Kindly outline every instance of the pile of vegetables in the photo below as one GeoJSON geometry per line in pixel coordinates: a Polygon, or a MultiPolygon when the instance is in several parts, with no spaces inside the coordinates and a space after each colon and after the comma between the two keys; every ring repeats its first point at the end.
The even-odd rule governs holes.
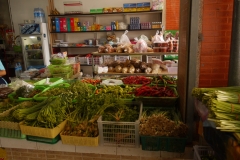
{"type": "Polygon", "coordinates": [[[168,76],[166,75],[162,75],[158,76],[154,76],[152,80],[153,85],[154,84],[165,85],[177,85],[177,78],[168,76]]]}
{"type": "Polygon", "coordinates": [[[96,85],[100,84],[101,80],[97,79],[87,78],[80,80],[85,83],[90,83],[88,84],[96,85]]]}
{"type": "Polygon", "coordinates": [[[13,92],[13,91],[14,90],[8,87],[3,87],[5,88],[0,88],[0,99],[5,99],[9,96],[7,95],[13,92]]]}
{"type": "Polygon", "coordinates": [[[42,91],[43,90],[31,88],[25,85],[20,87],[15,91],[15,95],[14,98],[17,99],[20,97],[25,98],[30,98],[34,97],[34,96],[42,91]]]}
{"type": "Polygon", "coordinates": [[[192,92],[192,95],[205,104],[209,111],[208,120],[215,122],[215,123],[217,127],[216,128],[226,132],[240,132],[240,120],[239,116],[240,112],[240,103],[239,99],[240,91],[240,87],[224,87],[220,88],[194,88],[192,92]]]}
{"type": "Polygon", "coordinates": [[[169,87],[165,87],[153,86],[142,86],[138,88],[136,88],[135,92],[135,96],[139,96],[152,97],[177,97],[177,96],[173,89],[169,87]]]}
{"type": "Polygon", "coordinates": [[[129,76],[124,78],[121,80],[125,83],[123,84],[132,84],[130,85],[136,84],[134,85],[139,84],[140,84],[144,85],[149,84],[151,83],[151,79],[144,76],[129,76]]]}
{"type": "Polygon", "coordinates": [[[104,93],[114,94],[116,97],[125,99],[132,98],[133,98],[134,94],[133,95],[135,88],[136,87],[128,86],[129,85],[123,86],[108,86],[104,85],[100,87],[101,86],[99,86],[95,93],[98,94],[106,94],[104,93]]]}
{"type": "Polygon", "coordinates": [[[144,111],[141,117],[140,122],[139,131],[140,135],[151,136],[158,136],[177,137],[186,137],[188,128],[187,125],[180,121],[180,119],[178,115],[173,111],[168,111],[154,110],[152,111],[144,111]]]}

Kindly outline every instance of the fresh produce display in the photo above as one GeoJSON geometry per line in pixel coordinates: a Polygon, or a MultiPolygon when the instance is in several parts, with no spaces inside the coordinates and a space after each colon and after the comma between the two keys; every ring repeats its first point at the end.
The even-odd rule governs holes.
{"type": "Polygon", "coordinates": [[[0,117],[0,121],[7,121],[16,122],[20,122],[21,120],[16,119],[13,115],[14,111],[19,109],[28,108],[33,106],[37,104],[37,102],[27,101],[26,101],[16,104],[17,103],[11,104],[9,105],[12,106],[10,109],[8,109],[9,112],[1,116],[0,117]]]}
{"type": "Polygon", "coordinates": [[[14,90],[8,87],[3,87],[5,88],[0,88],[0,99],[6,99],[8,96],[8,94],[12,93],[14,90]]]}
{"type": "Polygon", "coordinates": [[[151,79],[144,76],[129,76],[124,78],[121,80],[125,83],[123,84],[140,84],[144,85],[149,84],[151,83],[151,79]]]}
{"type": "Polygon", "coordinates": [[[43,90],[31,88],[27,86],[21,86],[23,87],[19,87],[15,92],[14,98],[16,99],[20,97],[26,98],[30,98],[34,97],[34,96],[42,91],[43,90]]]}
{"type": "Polygon", "coordinates": [[[152,80],[153,85],[154,84],[167,85],[177,85],[177,78],[168,76],[167,75],[164,75],[160,76],[154,76],[152,80]]]}
{"type": "Polygon", "coordinates": [[[86,78],[81,80],[81,81],[85,83],[88,83],[94,85],[100,84],[101,80],[97,79],[86,78]]]}
{"type": "Polygon", "coordinates": [[[7,110],[13,107],[15,105],[8,102],[0,102],[0,113],[2,113],[7,110]]]}
{"type": "Polygon", "coordinates": [[[151,136],[158,136],[177,137],[186,137],[188,128],[187,125],[182,122],[181,122],[179,117],[175,111],[168,111],[154,110],[150,112],[146,111],[143,112],[142,115],[140,119],[140,124],[139,129],[140,135],[151,136]]]}
{"type": "Polygon", "coordinates": [[[194,88],[192,91],[192,95],[202,102],[208,110],[209,112],[208,116],[208,120],[214,122],[216,126],[216,129],[218,129],[225,132],[240,132],[240,123],[239,119],[240,107],[239,101],[240,87],[224,87],[220,88],[194,88]]]}
{"type": "Polygon", "coordinates": [[[105,93],[114,94],[116,97],[125,99],[132,98],[134,97],[134,93],[133,95],[135,88],[136,87],[128,86],[129,85],[123,86],[108,86],[104,85],[100,87],[96,90],[96,92],[94,93],[99,94],[103,94],[105,93]]]}
{"type": "Polygon", "coordinates": [[[65,135],[73,136],[90,137],[95,137],[98,135],[97,122],[98,118],[102,115],[107,108],[124,105],[124,101],[117,98],[115,95],[111,94],[101,94],[90,96],[87,94],[79,94],[76,98],[76,102],[74,105],[75,109],[70,115],[68,121],[69,121],[64,130],[62,134],[65,135]]]}
{"type": "Polygon", "coordinates": [[[138,88],[136,88],[135,92],[135,96],[139,96],[152,97],[177,97],[177,96],[173,89],[169,87],[165,87],[153,86],[142,86],[138,88]]]}
{"type": "Polygon", "coordinates": [[[57,96],[63,93],[67,92],[67,88],[63,87],[65,88],[53,87],[49,89],[48,89],[45,91],[37,95],[40,97],[48,97],[57,96]]]}

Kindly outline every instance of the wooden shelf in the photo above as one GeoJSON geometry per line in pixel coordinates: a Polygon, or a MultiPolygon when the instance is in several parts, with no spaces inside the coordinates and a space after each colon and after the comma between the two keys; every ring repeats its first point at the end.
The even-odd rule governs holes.
{"type": "Polygon", "coordinates": [[[150,76],[165,75],[173,76],[177,76],[177,73],[168,73],[168,71],[161,71],[157,74],[153,74],[149,73],[150,74],[142,73],[118,73],[114,72],[102,73],[96,75],[112,75],[117,76],[115,75],[124,76],[132,76],[137,75],[150,76]]]}
{"type": "Polygon", "coordinates": [[[98,46],[85,46],[81,47],[73,46],[62,47],[64,46],[60,46],[56,47],[51,47],[54,48],[98,48],[98,46]]]}
{"type": "Polygon", "coordinates": [[[128,30],[130,29],[122,30],[101,30],[87,31],[74,31],[60,32],[52,31],[49,33],[56,33],[60,34],[69,33],[87,33],[91,32],[89,33],[94,32],[123,32],[127,30],[130,31],[139,31],[154,30],[160,30],[163,28],[152,28],[154,29],[150,28],[152,29],[142,29],[128,30]]]}
{"type": "Polygon", "coordinates": [[[149,14],[162,13],[162,10],[158,10],[154,11],[145,11],[129,12],[121,12],[105,13],[90,13],[74,14],[69,14],[53,15],[49,15],[49,17],[66,17],[81,16],[105,16],[118,15],[133,14],[141,14],[141,13],[145,14],[149,14]]]}
{"type": "Polygon", "coordinates": [[[42,51],[42,49],[28,49],[25,51],[42,51]]]}
{"type": "Polygon", "coordinates": [[[154,56],[163,55],[167,55],[178,54],[178,52],[153,52],[139,53],[103,53],[93,52],[92,55],[95,56],[110,55],[126,56],[131,55],[141,55],[154,56]]]}

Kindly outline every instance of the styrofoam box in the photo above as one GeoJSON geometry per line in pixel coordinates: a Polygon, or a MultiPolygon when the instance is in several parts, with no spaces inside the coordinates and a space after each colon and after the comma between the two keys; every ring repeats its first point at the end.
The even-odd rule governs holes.
{"type": "Polygon", "coordinates": [[[161,56],[147,56],[146,61],[148,63],[152,63],[152,58],[160,59],[161,61],[161,56]]]}
{"type": "Polygon", "coordinates": [[[178,71],[178,67],[167,67],[168,71],[168,73],[177,73],[178,71]]]}

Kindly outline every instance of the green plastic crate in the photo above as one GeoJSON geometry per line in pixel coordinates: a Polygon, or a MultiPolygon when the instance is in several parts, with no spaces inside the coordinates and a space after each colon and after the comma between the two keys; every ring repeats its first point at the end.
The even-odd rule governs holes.
{"type": "Polygon", "coordinates": [[[52,65],[62,65],[66,63],[67,58],[63,58],[65,59],[51,59],[50,61],[52,65]]]}
{"type": "Polygon", "coordinates": [[[60,74],[72,72],[72,65],[49,65],[48,68],[49,69],[51,74],[60,74]]]}
{"type": "Polygon", "coordinates": [[[0,128],[0,137],[14,138],[19,139],[25,139],[26,137],[26,135],[22,134],[21,130],[17,130],[2,128],[0,128]]]}
{"type": "Polygon", "coordinates": [[[33,136],[27,135],[26,138],[28,141],[32,141],[37,142],[51,144],[55,144],[61,139],[60,136],[61,135],[59,135],[54,138],[48,138],[33,136]]]}
{"type": "Polygon", "coordinates": [[[141,135],[140,137],[142,146],[142,150],[155,151],[161,151],[174,152],[178,152],[183,153],[185,150],[186,143],[187,139],[186,137],[182,138],[178,137],[171,137],[149,136],[143,136],[141,135]]]}
{"type": "Polygon", "coordinates": [[[50,84],[45,84],[47,80],[48,79],[43,79],[35,83],[34,82],[34,86],[41,86],[46,88],[52,86],[54,86],[58,84],[63,82],[63,79],[61,78],[49,78],[49,80],[50,84]]]}

